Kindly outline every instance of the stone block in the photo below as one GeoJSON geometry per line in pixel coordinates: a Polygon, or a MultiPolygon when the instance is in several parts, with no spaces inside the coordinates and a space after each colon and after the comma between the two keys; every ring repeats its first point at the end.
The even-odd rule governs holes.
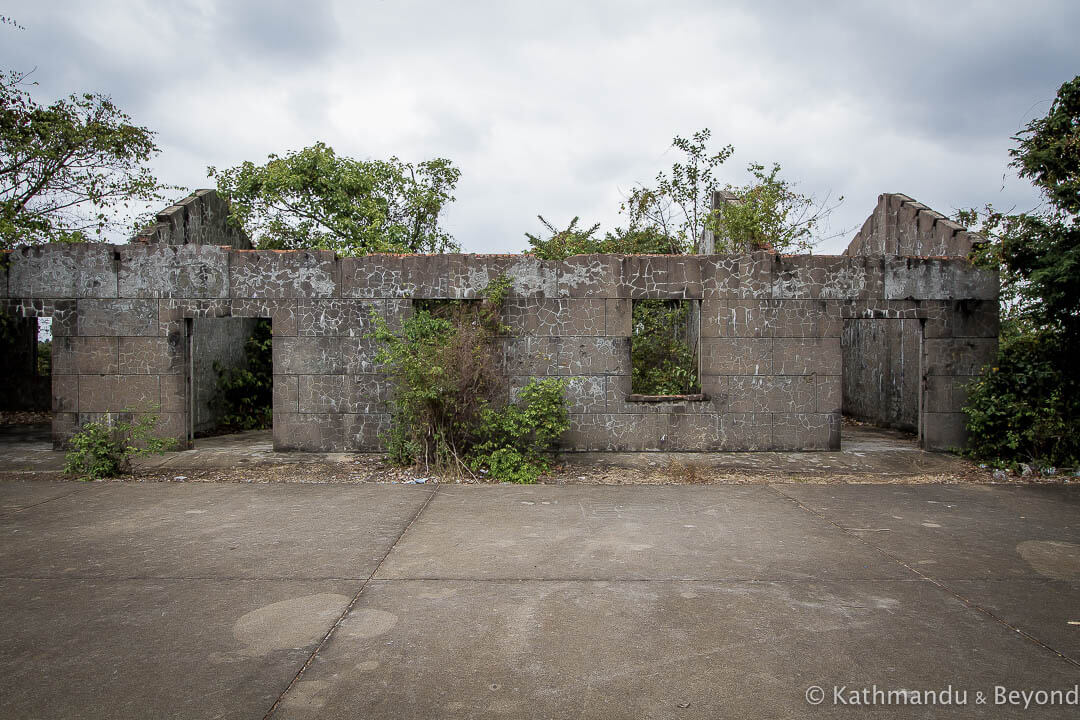
{"type": "Polygon", "coordinates": [[[482,297],[484,289],[502,273],[512,280],[508,297],[523,298],[555,298],[559,297],[557,264],[553,262],[543,261],[528,255],[480,255],[454,254],[448,256],[449,272],[448,297],[463,299],[477,299],[482,297]]]}
{"type": "Polygon", "coordinates": [[[815,376],[816,400],[815,412],[840,415],[843,407],[842,388],[842,376],[822,376],[815,376]]]}
{"type": "Polygon", "coordinates": [[[376,360],[379,345],[375,340],[365,338],[343,337],[340,344],[341,352],[344,357],[344,374],[351,375],[362,375],[382,372],[384,368],[376,360]]]}
{"type": "Polygon", "coordinates": [[[841,338],[788,338],[776,340],[773,349],[773,373],[777,375],[840,375],[842,371],[842,359],[841,338]]]}
{"type": "Polygon", "coordinates": [[[375,317],[385,318],[385,301],[377,300],[324,298],[326,299],[298,299],[297,304],[297,331],[300,336],[311,335],[324,336],[329,335],[363,337],[374,332],[376,327],[375,317]]]}
{"type": "Polygon", "coordinates": [[[719,414],[703,414],[661,413],[654,416],[656,431],[656,449],[663,451],[684,451],[699,452],[720,450],[722,444],[719,432],[719,414]]]}
{"type": "Polygon", "coordinates": [[[928,413],[960,413],[967,400],[968,394],[966,386],[977,378],[973,376],[946,376],[932,375],[926,377],[926,383],[923,393],[923,412],[928,413]]]}
{"type": "Polygon", "coordinates": [[[297,315],[298,299],[232,299],[229,305],[229,314],[234,317],[270,318],[272,325],[272,334],[276,336],[294,336],[298,334],[298,320],[297,315]]]}
{"type": "Polygon", "coordinates": [[[238,250],[230,253],[229,283],[231,296],[235,298],[301,298],[338,297],[338,266],[333,252],[317,250],[292,250],[284,251],[272,250],[256,251],[238,250]]]}
{"type": "Polygon", "coordinates": [[[634,299],[701,299],[703,295],[700,258],[696,256],[656,255],[625,256],[624,264],[622,296],[634,299]]]}
{"type": "MultiPolygon", "coordinates": [[[[510,291],[510,297],[530,298],[535,297],[542,298],[559,297],[559,263],[551,261],[544,261],[530,255],[513,255],[504,271],[512,280],[510,291]]],[[[483,261],[484,256],[471,256],[477,260],[472,264],[477,264],[483,261]]]]}
{"type": "Polygon", "coordinates": [[[275,450],[282,451],[293,450],[311,452],[355,452],[362,451],[373,452],[383,449],[378,435],[389,428],[389,416],[384,414],[359,415],[340,413],[284,413],[275,417],[273,432],[275,450]]]}
{"type": "Polygon", "coordinates": [[[708,398],[709,411],[719,413],[728,412],[731,399],[730,376],[706,375],[701,375],[699,379],[702,391],[708,398]]]}
{"type": "Polygon", "coordinates": [[[772,430],[771,449],[779,451],[808,450],[840,450],[840,414],[800,413],[773,413],[772,418],[772,430]]]}
{"type": "Polygon", "coordinates": [[[771,449],[771,415],[767,413],[725,413],[718,419],[718,435],[720,448],[725,451],[758,451],[771,449]]]}
{"type": "Polygon", "coordinates": [[[161,408],[162,413],[187,413],[189,409],[187,395],[187,377],[183,374],[174,374],[160,376],[161,408]]]}
{"type": "Polygon", "coordinates": [[[953,339],[928,339],[924,341],[925,362],[924,375],[959,376],[979,375],[984,366],[993,362],[997,351],[997,338],[955,338],[953,339]]]}
{"type": "Polygon", "coordinates": [[[788,299],[856,299],[882,296],[883,288],[884,265],[881,257],[803,256],[780,256],[775,267],[775,282],[772,293],[773,297],[788,299]]]}
{"type": "Polygon", "coordinates": [[[385,444],[383,439],[389,432],[391,425],[391,416],[387,414],[373,413],[369,414],[352,414],[344,416],[346,437],[345,451],[352,452],[380,452],[385,451],[385,444]]]}
{"type": "Polygon", "coordinates": [[[701,338],[700,375],[771,375],[773,366],[773,340],[762,338],[701,338]]]}
{"type": "Polygon", "coordinates": [[[118,286],[120,297],[135,298],[149,297],[166,298],[227,298],[229,294],[229,251],[219,246],[203,245],[154,245],[132,244],[119,248],[118,286]]]}
{"type": "Polygon", "coordinates": [[[729,376],[728,381],[728,391],[729,397],[727,411],[735,413],[761,413],[765,412],[810,413],[816,411],[816,387],[815,378],[811,376],[729,376]]]}
{"type": "Polygon", "coordinates": [[[8,282],[8,295],[13,298],[117,298],[117,273],[114,255],[118,246],[107,244],[87,244],[55,244],[19,247],[9,253],[8,282]]]}
{"type": "Polygon", "coordinates": [[[558,369],[559,375],[629,375],[631,371],[630,362],[630,338],[610,337],[562,337],[559,346],[558,369]]]}
{"type": "Polygon", "coordinates": [[[68,336],[53,338],[52,365],[54,374],[88,375],[95,374],[117,374],[119,370],[119,339],[115,337],[89,337],[68,336]]]}
{"type": "Polygon", "coordinates": [[[307,374],[325,374],[344,375],[347,371],[347,364],[342,345],[345,338],[334,336],[283,336],[274,339],[272,348],[274,373],[294,375],[307,374]]]}
{"type": "Polygon", "coordinates": [[[727,299],[715,298],[702,301],[701,337],[816,337],[833,332],[836,336],[840,334],[839,306],[832,301],[816,300],[783,300],[727,299]]]}
{"type": "Polygon", "coordinates": [[[352,298],[405,298],[428,299],[449,297],[448,290],[449,261],[447,255],[399,255],[375,254],[362,257],[341,259],[342,287],[341,297],[352,298]]]}
{"type": "Polygon", "coordinates": [[[508,373],[517,376],[546,376],[558,374],[558,366],[560,339],[555,337],[529,336],[510,337],[503,341],[505,364],[508,373]]]}
{"type": "Polygon", "coordinates": [[[276,418],[285,413],[295,413],[299,412],[299,376],[293,375],[274,374],[273,379],[273,411],[276,425],[276,418]]]}
{"type": "Polygon", "coordinates": [[[774,268],[778,257],[773,253],[761,251],[738,255],[720,255],[704,256],[699,258],[701,273],[703,297],[710,298],[745,298],[766,299],[772,296],[774,281],[774,268]]]}
{"type": "Polygon", "coordinates": [[[158,308],[158,301],[151,299],[110,299],[106,300],[80,299],[77,303],[76,334],[82,336],[157,336],[160,331],[158,308]]]}
{"type": "Polygon", "coordinates": [[[568,258],[556,264],[556,270],[558,277],[558,293],[560,297],[583,298],[607,298],[612,299],[622,297],[623,267],[626,257],[618,255],[580,255],[568,258]]]}
{"type": "Polygon", "coordinates": [[[634,451],[657,450],[659,446],[654,414],[624,414],[604,413],[602,414],[574,414],[570,416],[570,428],[564,436],[563,445],[567,450],[582,451],[634,451]]]}
{"type": "Polygon", "coordinates": [[[167,337],[119,337],[119,375],[144,375],[148,374],[161,375],[184,373],[184,352],[183,335],[174,333],[167,337]]]}
{"type": "Polygon", "coordinates": [[[273,425],[273,443],[275,451],[336,452],[346,451],[346,415],[338,413],[275,413],[273,425]]]}
{"type": "Polygon", "coordinates": [[[966,415],[962,413],[947,413],[925,412],[921,416],[922,434],[922,445],[925,449],[943,451],[967,448],[968,432],[966,428],[966,415]]]}
{"type": "Polygon", "coordinates": [[[616,337],[628,337],[632,335],[632,301],[628,299],[616,299],[612,298],[605,300],[605,335],[616,337]]]}
{"type": "Polygon", "coordinates": [[[80,375],[79,380],[79,412],[97,413],[130,411],[139,412],[153,411],[160,408],[160,383],[158,375],[80,375]]]}
{"type": "Polygon", "coordinates": [[[78,412],[78,389],[79,379],[78,375],[61,375],[54,372],[51,383],[52,401],[52,409],[53,413],[78,412]]]}
{"type": "Polygon", "coordinates": [[[605,392],[607,412],[613,414],[626,414],[630,415],[651,414],[658,412],[659,404],[636,402],[632,402],[628,400],[632,392],[632,378],[630,374],[624,375],[607,375],[605,382],[605,392]]]}
{"type": "Polygon", "coordinates": [[[387,401],[389,386],[389,379],[386,375],[374,373],[356,375],[298,375],[298,407],[300,413],[343,413],[354,414],[385,413],[389,412],[387,401]]]}
{"type": "Polygon", "coordinates": [[[1000,328],[999,317],[999,305],[997,300],[966,300],[926,301],[921,304],[925,311],[927,318],[924,328],[925,338],[997,337],[1000,328]]]}
{"type": "Polygon", "coordinates": [[[885,272],[884,297],[889,300],[996,300],[999,292],[999,281],[996,273],[976,268],[968,260],[935,258],[895,257],[885,259],[885,272]]]}
{"type": "Polygon", "coordinates": [[[76,300],[57,300],[53,301],[53,307],[51,331],[54,338],[74,335],[76,331],[76,300]]]}
{"type": "Polygon", "coordinates": [[[77,430],[79,426],[78,419],[78,413],[72,412],[57,412],[53,414],[52,427],[52,436],[53,448],[56,450],[66,449],[68,442],[77,430]]]}
{"type": "MultiPolygon", "coordinates": [[[[156,421],[154,435],[161,438],[170,438],[176,441],[176,449],[189,449],[187,438],[187,414],[181,413],[155,412],[156,421]]],[[[142,414],[136,414],[135,419],[141,418],[142,414]]]]}
{"type": "Polygon", "coordinates": [[[603,336],[606,332],[606,301],[601,299],[520,299],[508,299],[505,311],[506,320],[513,333],[518,334],[545,336],[603,336]]]}
{"type": "Polygon", "coordinates": [[[606,317],[607,299],[584,299],[572,298],[565,300],[565,321],[559,326],[559,334],[578,336],[606,335],[606,317]]]}

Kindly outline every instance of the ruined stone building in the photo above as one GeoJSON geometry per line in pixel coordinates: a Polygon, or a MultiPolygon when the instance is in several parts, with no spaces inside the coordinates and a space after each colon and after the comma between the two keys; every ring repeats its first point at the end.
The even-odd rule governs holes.
{"type": "MultiPolygon", "coordinates": [[[[513,332],[499,342],[511,392],[534,377],[565,376],[572,424],[562,443],[566,450],[822,450],[839,448],[842,413],[916,432],[924,447],[940,449],[964,445],[963,387],[996,352],[998,324],[998,279],[964,259],[977,237],[904,195],[886,194],[842,256],[786,256],[763,251],[739,255],[667,256],[592,255],[548,263],[527,255],[339,256],[323,251],[258,251],[225,224],[226,207],[213,191],[201,191],[159,214],[157,224],[129,245],[88,244],[23,247],[7,253],[0,265],[0,304],[31,334],[37,318],[51,318],[53,345],[51,392],[55,440],[62,443],[80,424],[109,412],[159,410],[163,432],[189,445],[196,432],[215,423],[207,402],[215,378],[212,366],[238,362],[255,318],[270,318],[273,336],[273,436],[276,449],[353,451],[376,450],[389,422],[388,383],[374,363],[371,312],[395,326],[412,310],[414,299],[473,299],[500,272],[514,278],[505,318],[513,332]],[[643,403],[630,397],[632,303],[649,298],[680,299],[694,304],[702,398],[643,403]]],[[[6,372],[6,403],[29,402],[30,386],[50,387],[10,355],[6,372]]]]}

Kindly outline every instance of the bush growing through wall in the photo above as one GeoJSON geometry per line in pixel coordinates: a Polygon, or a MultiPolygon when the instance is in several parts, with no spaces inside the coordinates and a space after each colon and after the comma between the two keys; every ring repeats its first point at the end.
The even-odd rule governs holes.
{"type": "Polygon", "coordinates": [[[515,404],[507,403],[507,386],[497,358],[497,338],[508,330],[500,318],[511,280],[502,275],[484,290],[481,301],[419,302],[413,315],[405,320],[400,333],[392,332],[383,319],[375,315],[375,337],[380,343],[376,361],[384,365],[394,385],[392,422],[387,441],[390,460],[402,465],[421,464],[427,469],[453,474],[487,472],[492,479],[532,483],[547,467],[546,457],[568,425],[562,383],[554,380],[529,383],[515,404]]]}
{"type": "Polygon", "coordinates": [[[70,451],[66,454],[64,472],[85,479],[100,479],[119,476],[131,472],[131,462],[134,457],[150,454],[159,454],[175,448],[176,439],[156,437],[158,417],[155,413],[144,414],[136,420],[130,421],[122,418],[130,412],[125,410],[121,415],[106,414],[102,422],[87,422],[70,440],[70,451]]]}

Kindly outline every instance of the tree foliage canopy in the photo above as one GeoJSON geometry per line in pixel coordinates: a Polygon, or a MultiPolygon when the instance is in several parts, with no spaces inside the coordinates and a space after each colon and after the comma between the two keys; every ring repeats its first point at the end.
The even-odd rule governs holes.
{"type": "Polygon", "coordinates": [[[342,255],[361,255],[375,252],[434,253],[458,248],[451,237],[439,224],[439,215],[450,201],[461,172],[448,160],[439,158],[413,165],[397,159],[361,161],[337,155],[331,147],[320,142],[282,157],[272,154],[262,166],[249,161],[225,170],[207,169],[223,196],[232,203],[232,219],[247,231],[259,248],[315,248],[333,250],[342,255]]]}
{"type": "Polygon", "coordinates": [[[621,254],[681,254],[687,249],[675,238],[664,234],[654,226],[627,230],[617,228],[601,237],[597,235],[600,225],[596,224],[587,229],[578,227],[579,217],[575,217],[566,229],[560,230],[542,216],[537,216],[547,231],[548,237],[525,233],[530,245],[529,252],[544,260],[560,260],[573,255],[604,253],[621,254]]]}
{"type": "Polygon", "coordinates": [[[780,252],[809,250],[819,241],[818,228],[835,207],[816,203],[813,198],[797,192],[792,183],[780,177],[781,166],[775,162],[767,173],[763,165],[753,162],[747,168],[754,180],[741,187],[729,185],[725,188],[732,200],[720,204],[706,219],[705,227],[714,233],[716,252],[735,252],[768,247],[780,252]]]}
{"type": "Polygon", "coordinates": [[[144,165],[158,152],[152,131],[136,125],[107,96],[89,93],[75,94],[46,106],[35,101],[26,89],[25,76],[12,72],[0,77],[0,245],[7,248],[20,243],[85,240],[92,233],[98,235],[130,224],[133,209],[144,203],[161,203],[164,188],[144,165]]]}
{"type": "Polygon", "coordinates": [[[975,262],[1000,271],[1002,280],[1002,322],[998,357],[969,388],[968,417],[971,449],[977,456],[1005,464],[1025,462],[1059,466],[1080,464],[1080,367],[1075,360],[1080,349],[1080,136],[1080,76],[1062,85],[1047,115],[1028,124],[1015,138],[1018,146],[1010,152],[1019,175],[1032,181],[1046,201],[1036,212],[1004,215],[988,207],[986,213],[964,212],[959,218],[969,224],[979,221],[990,242],[976,252],[975,262]]]}

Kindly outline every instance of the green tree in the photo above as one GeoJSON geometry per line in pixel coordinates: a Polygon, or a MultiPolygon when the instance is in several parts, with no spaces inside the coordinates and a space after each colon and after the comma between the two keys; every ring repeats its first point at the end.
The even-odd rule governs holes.
{"type": "Polygon", "coordinates": [[[1047,115],[1030,123],[1013,138],[1018,146],[1010,151],[1018,176],[1031,180],[1044,199],[1042,207],[1030,213],[1002,214],[990,208],[982,215],[969,211],[959,217],[971,225],[976,219],[991,242],[976,251],[974,260],[985,267],[1000,269],[1002,281],[1002,324],[997,358],[969,388],[967,411],[971,450],[976,456],[1006,464],[1031,461],[1041,465],[1080,465],[1080,367],[1075,361],[1080,348],[1080,125],[1080,75],[1062,85],[1047,115]]]}
{"type": "Polygon", "coordinates": [[[840,197],[835,205],[829,206],[827,202],[818,204],[812,197],[799,193],[790,182],[780,177],[781,166],[775,163],[767,173],[763,164],[753,163],[747,167],[754,180],[741,187],[727,186],[728,201],[719,204],[706,220],[706,228],[714,234],[716,252],[737,252],[768,247],[779,252],[808,250],[821,240],[817,233],[824,220],[844,198],[840,197]]]}
{"type": "Polygon", "coordinates": [[[450,201],[461,172],[447,159],[432,159],[415,165],[398,159],[361,161],[337,155],[331,147],[320,142],[282,157],[271,154],[265,164],[258,166],[249,161],[228,169],[208,168],[208,175],[216,181],[219,192],[231,202],[231,219],[245,229],[259,248],[315,248],[332,250],[343,255],[361,255],[376,252],[425,253],[441,252],[458,247],[438,222],[442,210],[450,201]]]}
{"type": "Polygon", "coordinates": [[[160,185],[145,165],[158,151],[152,131],[134,124],[107,96],[90,93],[74,94],[46,106],[31,98],[25,74],[10,72],[0,77],[0,246],[8,248],[20,243],[86,240],[90,234],[100,235],[108,230],[131,227],[134,205],[162,202],[165,186],[160,185]]]}
{"type": "Polygon", "coordinates": [[[711,132],[706,128],[687,138],[675,136],[672,145],[684,155],[684,161],[673,163],[670,172],[659,172],[654,187],[640,186],[634,189],[620,209],[629,216],[630,231],[649,230],[656,236],[671,239],[672,252],[740,252],[765,247],[778,251],[807,250],[822,239],[817,233],[843,198],[830,205],[828,198],[819,203],[813,197],[798,193],[792,183],[780,177],[780,164],[774,164],[768,173],[762,164],[752,163],[747,167],[753,179],[744,186],[722,185],[716,172],[735,152],[730,144],[714,152],[707,147],[711,132]],[[728,201],[713,209],[713,196],[720,191],[727,193],[728,201]]]}
{"type": "Polygon", "coordinates": [[[662,171],[657,174],[655,187],[640,186],[634,189],[620,209],[628,215],[631,229],[652,228],[665,237],[675,238],[679,245],[692,248],[694,252],[703,252],[707,217],[710,213],[713,193],[721,188],[715,172],[734,152],[733,145],[727,145],[715,152],[708,151],[708,142],[712,132],[706,128],[692,134],[690,139],[675,136],[671,145],[685,154],[685,162],[674,162],[669,173],[662,171]]]}
{"type": "Polygon", "coordinates": [[[585,230],[578,227],[579,218],[575,217],[567,228],[559,230],[542,216],[537,217],[549,233],[547,237],[525,233],[531,247],[525,251],[545,260],[560,260],[573,255],[604,253],[619,254],[683,254],[687,249],[675,238],[665,235],[656,228],[649,226],[625,230],[618,227],[601,238],[596,235],[600,227],[598,223],[585,230]]]}

